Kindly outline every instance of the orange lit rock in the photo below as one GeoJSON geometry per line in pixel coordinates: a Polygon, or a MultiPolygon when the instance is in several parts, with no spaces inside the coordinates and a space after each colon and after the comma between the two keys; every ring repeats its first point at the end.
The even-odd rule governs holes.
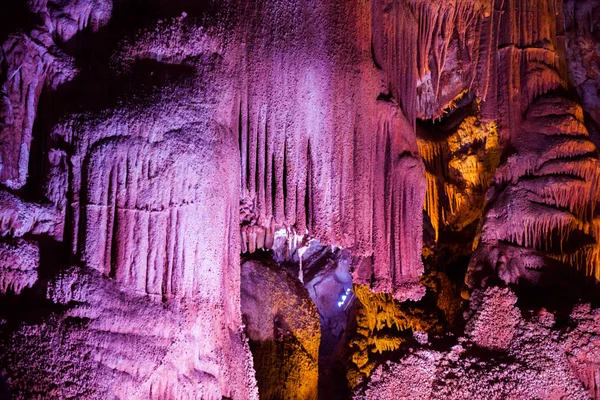
{"type": "Polygon", "coordinates": [[[260,399],[317,399],[318,392],[319,370],[318,365],[321,334],[318,313],[307,292],[300,282],[275,266],[254,261],[246,261],[242,266],[242,312],[253,356],[260,399]]]}

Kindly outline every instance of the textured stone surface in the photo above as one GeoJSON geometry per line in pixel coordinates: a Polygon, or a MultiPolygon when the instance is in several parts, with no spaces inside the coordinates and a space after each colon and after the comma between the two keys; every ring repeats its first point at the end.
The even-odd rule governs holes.
{"type": "Polygon", "coordinates": [[[58,276],[48,284],[48,299],[60,307],[44,317],[43,322],[28,321],[15,328],[11,320],[5,321],[0,328],[3,332],[1,360],[8,384],[16,398],[88,398],[92,399],[123,398],[137,399],[158,398],[185,399],[189,398],[220,399],[224,396],[235,398],[249,398],[256,397],[252,382],[253,371],[248,346],[239,327],[223,325],[223,317],[210,305],[204,302],[185,299],[164,304],[117,289],[111,280],[90,269],[71,268],[58,276]]]}
{"type": "Polygon", "coordinates": [[[58,47],[55,42],[67,42],[79,32],[86,30],[97,31],[109,21],[113,5],[111,0],[54,1],[50,0],[27,0],[27,8],[40,20],[30,32],[21,32],[11,35],[3,44],[0,53],[0,73],[3,77],[0,92],[0,147],[2,157],[0,161],[0,182],[11,188],[21,188],[26,182],[34,122],[41,92],[46,88],[56,89],[64,83],[73,79],[77,73],[74,60],[58,47]]]}
{"type": "Polygon", "coordinates": [[[40,261],[39,247],[34,243],[21,239],[0,241],[0,293],[5,293],[11,291],[18,294],[25,288],[33,286],[38,278],[38,269],[40,261]]]}
{"type": "Polygon", "coordinates": [[[242,312],[253,355],[260,397],[262,399],[317,399],[319,374],[318,362],[321,331],[319,315],[306,290],[301,283],[271,263],[262,263],[254,261],[247,261],[242,264],[242,312]]]}
{"type": "Polygon", "coordinates": [[[568,73],[570,82],[575,88],[582,102],[584,109],[589,113],[592,120],[596,124],[600,123],[600,41],[598,25],[600,20],[600,3],[592,1],[565,1],[565,25],[567,36],[566,42],[568,73]]]}
{"type": "Polygon", "coordinates": [[[499,52],[499,65],[507,71],[499,80],[499,87],[512,92],[511,96],[500,97],[498,112],[501,132],[506,135],[510,152],[496,170],[493,183],[487,194],[487,210],[484,214],[477,249],[471,261],[468,280],[471,285],[477,285],[477,275],[482,269],[489,269],[484,275],[495,275],[508,284],[515,284],[522,280],[538,283],[553,275],[545,271],[556,265],[560,268],[577,268],[585,275],[598,278],[598,224],[593,211],[600,198],[597,183],[599,169],[596,149],[584,124],[584,118],[581,106],[567,97],[564,72],[565,58],[564,39],[557,31],[562,20],[561,3],[541,1],[530,3],[539,13],[513,8],[511,1],[506,4],[508,19],[498,40],[508,45],[499,52]],[[530,24],[537,24],[545,29],[529,31],[530,24]]]}
{"type": "Polygon", "coordinates": [[[354,394],[356,399],[394,398],[398,396],[410,398],[441,399],[482,398],[489,399],[582,399],[597,398],[596,385],[598,343],[596,335],[597,327],[597,311],[591,312],[589,306],[579,305],[568,320],[569,329],[556,329],[554,315],[543,310],[536,315],[525,317],[512,305],[516,295],[507,289],[491,288],[473,294],[472,319],[468,321],[467,336],[458,338],[458,344],[446,351],[436,350],[430,346],[417,347],[397,362],[389,362],[379,367],[373,374],[370,382],[354,394]],[[499,313],[498,309],[503,304],[505,313],[499,313]]]}
{"type": "MultiPolygon", "coordinates": [[[[243,81],[239,119],[242,171],[242,193],[245,206],[251,210],[248,226],[242,228],[243,241],[251,253],[255,248],[270,247],[276,230],[281,227],[292,228],[299,235],[309,234],[324,243],[353,249],[355,254],[373,258],[374,269],[364,272],[376,291],[395,291],[398,297],[418,298],[422,293],[415,284],[422,271],[419,249],[422,226],[420,211],[425,193],[422,162],[418,157],[413,124],[415,83],[409,65],[402,66],[386,48],[386,42],[416,39],[405,32],[397,30],[392,19],[380,43],[373,42],[374,52],[382,51],[379,70],[374,63],[369,38],[371,30],[380,29],[380,23],[367,18],[370,12],[374,19],[382,3],[347,5],[313,0],[300,9],[293,3],[268,1],[250,11],[251,31],[244,57],[248,78],[243,81]],[[271,29],[273,18],[285,22],[280,31],[271,29]],[[410,112],[396,106],[400,103],[412,104],[410,112]],[[413,89],[402,87],[398,80],[405,80],[413,89]]],[[[399,18],[403,15],[414,23],[413,17],[404,10],[394,9],[399,18]]],[[[410,42],[405,41],[402,45],[410,52],[410,42]]]]}
{"type": "MultiPolygon", "coordinates": [[[[69,254],[65,256],[82,264],[56,276],[56,264],[37,285],[33,294],[45,293],[42,303],[51,308],[34,320],[20,323],[18,315],[7,315],[4,332],[2,365],[9,385],[17,399],[44,394],[52,398],[155,398],[242,399],[258,397],[250,351],[242,327],[240,307],[239,170],[235,136],[220,118],[214,99],[223,94],[217,84],[211,92],[202,87],[228,68],[203,46],[191,47],[194,61],[188,68],[196,78],[183,85],[174,74],[167,74],[164,84],[148,89],[149,80],[136,81],[118,60],[131,51],[125,41],[115,54],[115,72],[126,77],[106,89],[119,93],[118,103],[104,92],[92,100],[85,91],[73,91],[84,111],[69,111],[59,123],[50,126],[44,174],[39,185],[52,206],[25,202],[7,192],[1,199],[7,204],[1,221],[5,236],[52,235],[57,242],[64,241],[69,254]]],[[[173,24],[157,26],[158,38],[143,32],[132,38],[160,51],[165,46],[160,37],[172,27],[181,29],[181,19],[173,24]]],[[[99,6],[93,4],[79,5],[66,2],[67,10],[76,11],[81,30],[87,22],[97,24],[92,15],[99,6]]],[[[14,292],[35,282],[36,266],[27,265],[27,277],[2,276],[14,292]]],[[[68,19],[58,34],[65,41],[74,33],[68,19]]],[[[205,34],[200,26],[192,26],[195,39],[201,43],[205,34]]]]}
{"type": "Polygon", "coordinates": [[[599,129],[598,2],[593,0],[365,0],[237,0],[207,1],[23,0],[11,8],[0,4],[0,84],[0,372],[17,398],[258,398],[302,398],[327,397],[342,380],[330,379],[325,364],[344,370],[358,398],[598,398],[597,311],[577,297],[596,301],[600,254],[598,135],[599,129]],[[563,301],[563,289],[578,298],[569,318],[564,313],[569,303],[546,312],[544,305],[563,301]],[[249,260],[242,271],[239,257],[276,260],[277,266],[249,260]],[[461,319],[460,290],[466,298],[471,294],[468,313],[461,319]]]}

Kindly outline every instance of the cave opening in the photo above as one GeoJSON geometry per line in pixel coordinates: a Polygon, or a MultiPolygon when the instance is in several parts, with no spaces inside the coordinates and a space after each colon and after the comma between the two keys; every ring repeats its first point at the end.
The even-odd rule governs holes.
{"type": "MultiPolygon", "coordinates": [[[[265,347],[266,340],[249,332],[250,346],[255,356],[259,389],[262,393],[261,398],[284,398],[301,394],[304,386],[312,386],[313,394],[319,398],[350,399],[346,375],[347,355],[347,331],[355,299],[350,272],[352,260],[348,252],[334,246],[324,246],[316,239],[288,237],[282,233],[276,234],[273,250],[259,251],[241,258],[243,274],[250,267],[254,273],[273,273],[278,281],[288,282],[287,289],[277,288],[273,289],[277,294],[261,303],[262,312],[269,313],[266,309],[270,307],[279,310],[273,314],[272,325],[276,331],[284,333],[274,340],[283,343],[291,337],[304,338],[305,342],[298,343],[298,348],[291,349],[265,347]],[[267,377],[277,373],[274,369],[295,367],[283,365],[298,359],[293,351],[305,353],[310,341],[306,335],[319,338],[317,347],[313,349],[313,356],[308,362],[313,364],[312,373],[304,373],[301,382],[280,381],[274,382],[267,377]],[[313,304],[315,308],[311,318],[317,332],[303,332],[311,327],[309,322],[290,330],[290,320],[302,319],[303,312],[295,308],[280,307],[282,300],[279,295],[287,297],[284,302],[304,301],[313,304]],[[279,358],[278,362],[262,363],[266,352],[275,352],[279,358]]],[[[256,323],[251,320],[256,317],[255,306],[257,302],[242,282],[242,310],[246,324],[252,328],[256,323]]]]}

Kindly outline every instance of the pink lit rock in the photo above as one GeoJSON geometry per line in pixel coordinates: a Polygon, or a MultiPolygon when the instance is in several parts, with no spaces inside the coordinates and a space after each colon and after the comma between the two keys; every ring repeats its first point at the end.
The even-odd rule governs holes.
{"type": "MultiPolygon", "coordinates": [[[[429,183],[417,143],[417,118],[438,127],[431,121],[443,118],[450,126],[464,114],[497,127],[499,149],[497,170],[464,169],[476,177],[493,176],[480,193],[488,191],[485,205],[471,221],[466,282],[472,292],[465,330],[451,348],[431,334],[416,333],[395,355],[397,362],[382,363],[356,393],[357,398],[597,398],[600,384],[597,310],[578,304],[562,329],[550,312],[543,310],[523,317],[512,289],[527,283],[532,289],[548,285],[570,273],[600,280],[600,220],[595,206],[600,201],[598,151],[591,122],[598,122],[598,7],[593,1],[552,0],[338,0],[153,1],[27,0],[22,32],[3,32],[0,55],[0,369],[17,398],[246,399],[258,398],[255,370],[242,321],[241,293],[251,341],[275,344],[273,352],[257,353],[259,374],[282,364],[295,374],[287,390],[306,389],[299,398],[314,398],[317,378],[302,382],[301,368],[285,365],[285,352],[277,350],[284,338],[294,341],[298,361],[314,374],[318,349],[314,307],[294,279],[252,263],[240,270],[240,255],[273,250],[278,258],[278,242],[317,240],[324,246],[344,247],[344,260],[357,261],[352,265],[352,282],[416,302],[426,293],[421,281],[424,200],[461,201],[451,194],[448,176],[436,176],[442,189],[437,193],[429,183]]],[[[323,303],[335,304],[337,294],[323,290],[349,284],[350,261],[343,265],[343,279],[315,263],[314,283],[326,282],[312,291],[323,303]]],[[[429,267],[460,275],[441,251],[429,267]]],[[[273,386],[270,395],[287,398],[278,386],[281,369],[268,377],[273,386]]],[[[468,154],[476,145],[456,151],[468,154]]]]}
{"type": "Polygon", "coordinates": [[[35,352],[36,363],[14,361],[8,369],[8,383],[17,394],[48,393],[58,398],[72,397],[101,398],[154,398],[251,399],[257,397],[250,352],[242,328],[240,309],[240,283],[237,197],[239,177],[229,132],[217,126],[191,124],[153,144],[142,138],[112,138],[92,147],[85,177],[84,218],[80,222],[85,226],[83,254],[86,266],[73,268],[49,282],[47,298],[61,307],[47,316],[42,325],[24,325],[10,336],[7,352],[20,359],[30,360],[29,348],[35,352]],[[59,331],[61,339],[59,344],[50,344],[59,331]]]}
{"type": "MultiPolygon", "coordinates": [[[[210,48],[197,47],[191,70],[211,69],[184,84],[171,82],[155,92],[144,92],[154,100],[140,104],[136,98],[145,88],[133,85],[120,103],[97,104],[90,112],[71,115],[52,128],[44,188],[60,227],[72,258],[82,262],[39,285],[48,288],[45,301],[53,304],[41,318],[5,334],[8,341],[2,345],[13,361],[1,360],[10,387],[18,398],[44,393],[53,398],[85,398],[254,399],[258,397],[250,351],[242,326],[240,306],[239,162],[236,138],[224,121],[227,111],[219,111],[218,99],[229,101],[222,85],[206,91],[205,84],[228,72],[210,48]]],[[[18,212],[7,223],[35,232],[37,213],[27,212],[23,223],[18,212]]],[[[160,50],[161,42],[156,38],[155,46],[160,50]]]]}
{"type": "Polygon", "coordinates": [[[0,149],[1,153],[0,168],[0,182],[11,188],[20,188],[25,184],[28,172],[29,154],[32,138],[33,127],[39,98],[42,91],[45,87],[57,87],[61,83],[72,78],[76,72],[71,59],[54,46],[51,37],[47,32],[42,30],[33,32],[33,37],[23,34],[13,34],[3,45],[0,54],[0,73],[6,76],[6,80],[2,82],[0,94],[0,149]]]}
{"type": "Polygon", "coordinates": [[[13,194],[7,191],[0,191],[0,236],[21,237],[27,234],[32,234],[36,235],[45,234],[53,234],[60,222],[59,215],[56,209],[51,204],[38,204],[25,201],[13,194]]]}
{"type": "Polygon", "coordinates": [[[598,26],[600,18],[600,5],[594,1],[570,1],[565,2],[565,25],[567,37],[566,46],[568,73],[570,84],[575,87],[585,109],[596,124],[600,124],[600,99],[599,95],[600,89],[600,42],[598,34],[598,26]]]}
{"type": "Polygon", "coordinates": [[[95,32],[108,23],[112,10],[112,0],[83,0],[70,2],[47,0],[33,0],[27,2],[29,10],[42,22],[29,32],[12,34],[3,44],[0,53],[0,73],[4,78],[0,87],[0,182],[8,187],[18,189],[26,183],[34,122],[41,93],[45,89],[54,90],[62,84],[73,79],[78,72],[73,59],[65,54],[54,42],[67,42],[84,29],[95,32]]]}
{"type": "Polygon", "coordinates": [[[458,345],[447,351],[437,351],[427,346],[421,346],[414,348],[397,362],[390,362],[377,368],[369,382],[359,389],[355,395],[356,399],[396,398],[449,399],[480,398],[491,399],[583,399],[596,398],[598,340],[596,336],[596,311],[590,311],[589,306],[578,306],[569,321],[574,329],[563,330],[554,328],[555,321],[553,315],[543,310],[536,315],[526,318],[513,306],[516,296],[508,289],[490,288],[485,291],[474,293],[470,312],[472,316],[468,323],[467,336],[458,338],[458,345]],[[501,304],[507,307],[500,312],[501,304]]]}
{"type": "Polygon", "coordinates": [[[6,241],[0,242],[0,293],[12,292],[18,294],[25,288],[32,287],[38,279],[38,268],[40,260],[38,244],[20,239],[6,241]]]}
{"type": "Polygon", "coordinates": [[[517,298],[509,289],[501,289],[493,287],[484,292],[477,292],[471,299],[471,307],[475,310],[466,327],[465,332],[476,346],[491,350],[506,350],[510,345],[516,333],[516,329],[521,317],[520,312],[515,305],[517,298]]]}
{"type": "Polygon", "coordinates": [[[435,378],[436,366],[436,362],[441,358],[442,354],[434,351],[419,351],[402,359],[400,363],[388,363],[379,366],[373,373],[368,387],[362,392],[355,395],[353,399],[360,400],[383,398],[429,399],[432,398],[433,382],[435,378]]]}
{"type": "Polygon", "coordinates": [[[22,398],[39,395],[49,398],[82,398],[95,399],[118,398],[137,399],[160,398],[185,399],[189,398],[220,399],[224,396],[238,399],[257,398],[248,346],[239,328],[222,326],[220,313],[202,303],[183,299],[165,304],[117,289],[111,280],[91,269],[71,268],[49,283],[48,298],[63,307],[65,311],[48,315],[43,324],[28,323],[9,334],[3,347],[12,360],[5,376],[15,396],[22,398]]]}
{"type": "MultiPolygon", "coordinates": [[[[280,228],[289,228],[299,235],[309,234],[325,245],[330,244],[350,249],[357,255],[372,258],[373,269],[363,274],[375,290],[393,292],[399,298],[419,298],[423,292],[417,281],[423,270],[420,254],[422,231],[421,211],[426,188],[423,165],[418,156],[414,126],[414,75],[411,63],[401,64],[388,53],[382,55],[388,62],[380,69],[374,64],[369,39],[371,29],[379,29],[381,21],[365,17],[379,18],[367,4],[337,7],[334,3],[316,1],[317,7],[300,8],[277,1],[268,1],[263,13],[253,9],[247,19],[251,25],[242,58],[247,77],[241,81],[239,115],[235,122],[241,146],[242,200],[248,224],[242,227],[243,249],[269,248],[275,232],[280,228]],[[279,21],[298,21],[272,31],[274,17],[279,21]],[[329,20],[329,15],[337,15],[338,22],[329,20]],[[388,88],[388,78],[394,86],[388,88]],[[406,89],[399,81],[409,84],[406,89]]],[[[411,55],[413,35],[401,44],[411,55]]],[[[410,32],[397,32],[390,26],[390,34],[401,39],[410,32]]],[[[406,9],[403,15],[412,21],[406,9]]]]}
{"type": "Polygon", "coordinates": [[[513,0],[505,5],[510,17],[499,41],[508,45],[499,52],[498,62],[504,72],[499,79],[499,86],[513,95],[500,97],[498,111],[501,129],[511,149],[495,173],[493,184],[487,194],[487,210],[482,219],[478,248],[471,259],[467,281],[472,286],[477,286],[481,271],[487,269],[482,275],[495,275],[509,285],[522,280],[536,284],[555,275],[552,268],[564,271],[573,268],[585,275],[598,278],[598,222],[591,211],[600,200],[597,183],[600,169],[597,158],[597,150],[585,125],[582,107],[566,97],[563,65],[565,61],[564,40],[556,31],[557,22],[562,20],[562,3],[543,1],[535,2],[534,6],[539,12],[524,11],[513,7],[513,0]],[[542,25],[544,29],[528,31],[530,24],[542,25]]]}

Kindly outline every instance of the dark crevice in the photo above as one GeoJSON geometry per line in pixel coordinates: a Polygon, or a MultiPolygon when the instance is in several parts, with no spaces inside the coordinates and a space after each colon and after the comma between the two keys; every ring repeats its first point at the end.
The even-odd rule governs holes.
{"type": "Polygon", "coordinates": [[[246,150],[245,148],[246,154],[246,187],[249,191],[250,187],[250,151],[251,147],[250,122],[250,107],[248,103],[246,113],[247,111],[246,122],[246,150]]]}
{"type": "Polygon", "coordinates": [[[370,47],[371,55],[373,62],[374,66],[379,70],[383,70],[382,66],[381,66],[377,60],[377,58],[375,52],[375,46],[373,40],[371,40],[370,47]]]}
{"type": "Polygon", "coordinates": [[[255,147],[254,170],[254,190],[257,196],[259,195],[260,176],[259,172],[261,172],[259,169],[260,164],[259,159],[260,161],[260,131],[261,127],[258,120],[256,123],[256,134],[255,141],[253,144],[255,147]]]}
{"type": "Polygon", "coordinates": [[[308,140],[307,147],[307,154],[306,158],[307,166],[306,183],[304,201],[304,207],[306,222],[306,227],[310,232],[312,229],[312,220],[313,216],[312,209],[312,171],[312,162],[311,147],[310,140],[308,140]]]}
{"type": "Polygon", "coordinates": [[[282,169],[283,167],[282,176],[282,181],[281,183],[282,187],[283,199],[283,203],[284,209],[282,210],[284,218],[287,218],[287,211],[288,189],[288,160],[287,151],[288,153],[287,144],[287,136],[284,140],[283,154],[282,169]]]}
{"type": "MultiPolygon", "coordinates": [[[[266,203],[269,188],[268,181],[269,174],[272,170],[269,165],[269,148],[268,144],[269,140],[268,123],[268,115],[265,119],[265,123],[264,130],[265,128],[264,141],[265,141],[264,146],[264,163],[263,178],[264,198],[266,203]]],[[[272,207],[271,210],[267,210],[268,213],[272,213],[272,207]]],[[[265,210],[268,204],[264,204],[264,208],[265,210]]],[[[273,205],[271,202],[271,208],[273,205]]]]}
{"type": "Polygon", "coordinates": [[[271,199],[272,213],[275,214],[275,210],[277,209],[277,183],[276,164],[275,153],[271,153],[271,180],[270,184],[271,190],[271,199]]]}

